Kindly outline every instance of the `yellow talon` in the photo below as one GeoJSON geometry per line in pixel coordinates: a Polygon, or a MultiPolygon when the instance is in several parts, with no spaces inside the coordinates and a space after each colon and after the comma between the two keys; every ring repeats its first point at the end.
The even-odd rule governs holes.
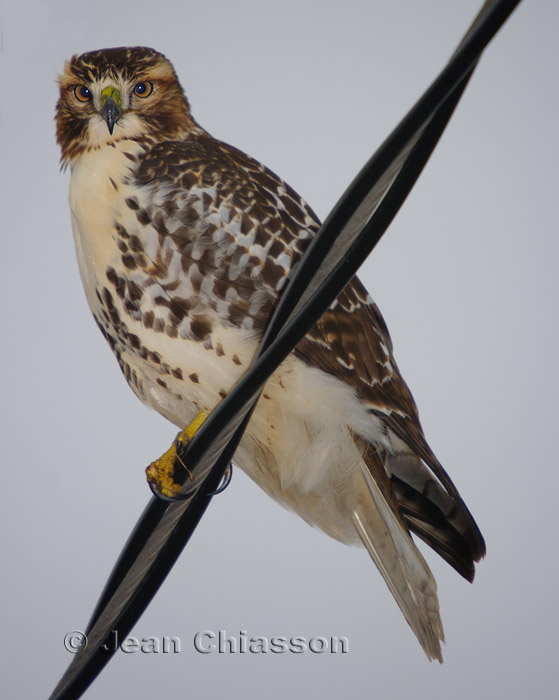
{"type": "Polygon", "coordinates": [[[200,410],[195,417],[191,422],[179,435],[178,439],[185,442],[189,442],[194,436],[196,434],[207,418],[207,414],[204,410],[200,410]]]}
{"type": "Polygon", "coordinates": [[[177,453],[177,446],[183,443],[188,444],[206,420],[207,416],[205,411],[200,410],[188,426],[178,434],[176,439],[171,447],[159,458],[150,464],[146,470],[146,475],[149,482],[155,484],[159,492],[165,497],[172,498],[178,494],[182,489],[182,485],[174,482],[174,468],[175,460],[178,459],[189,474],[191,481],[192,476],[186,465],[182,461],[177,453]]]}

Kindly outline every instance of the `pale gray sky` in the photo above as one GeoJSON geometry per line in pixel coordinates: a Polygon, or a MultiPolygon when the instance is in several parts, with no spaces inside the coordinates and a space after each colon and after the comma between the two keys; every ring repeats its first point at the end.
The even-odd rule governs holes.
{"type": "MultiPolygon", "coordinates": [[[[429,551],[426,555],[438,581],[447,642],[444,665],[429,664],[366,553],[334,543],[273,503],[237,470],[229,489],[214,501],[186,551],[132,635],[181,637],[180,655],[118,654],[91,688],[86,698],[151,697],[336,698],[473,697],[552,698],[557,652],[557,484],[554,436],[557,422],[557,50],[557,4],[544,0],[522,4],[488,49],[446,133],[415,190],[361,275],[387,319],[400,367],[415,396],[428,439],[473,512],[487,540],[488,554],[471,586],[429,551]],[[201,655],[193,649],[193,634],[203,629],[271,636],[347,636],[348,654],[201,655]]],[[[65,633],[84,627],[114,562],[150,495],[142,470],[169,445],[176,429],[140,404],[131,393],[87,309],[75,261],[67,201],[68,174],[59,174],[53,122],[57,74],[71,54],[108,46],[142,44],[161,50],[173,61],[199,121],[216,136],[251,153],[291,183],[324,219],[347,184],[445,63],[481,4],[481,0],[273,2],[153,2],[5,0],[2,4],[1,172],[2,290],[2,437],[4,498],[1,515],[3,574],[0,587],[3,627],[0,654],[4,698],[47,697],[72,658],[62,645],[65,633]]]]}

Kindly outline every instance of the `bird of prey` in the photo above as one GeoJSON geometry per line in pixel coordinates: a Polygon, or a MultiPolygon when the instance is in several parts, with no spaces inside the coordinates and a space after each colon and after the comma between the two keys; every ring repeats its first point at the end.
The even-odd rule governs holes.
{"type": "MultiPolygon", "coordinates": [[[[59,79],[60,94],[56,109],[56,132],[64,166],[71,166],[70,207],[79,267],[89,306],[135,395],[180,428],[192,430],[224,397],[248,367],[288,277],[321,225],[313,211],[287,183],[254,159],[209,135],[196,121],[171,63],[159,52],[142,46],[95,50],[71,58],[59,79]]],[[[414,400],[395,363],[390,336],[380,312],[356,276],[267,382],[234,460],[269,495],[329,535],[345,543],[364,544],[429,658],[441,660],[442,630],[435,579],[409,533],[419,536],[470,582],[474,576],[474,563],[486,553],[483,537],[458,492],[425,440],[414,400]]],[[[158,483],[162,492],[173,495],[173,484],[158,461],[148,468],[148,478],[158,483]]]]}

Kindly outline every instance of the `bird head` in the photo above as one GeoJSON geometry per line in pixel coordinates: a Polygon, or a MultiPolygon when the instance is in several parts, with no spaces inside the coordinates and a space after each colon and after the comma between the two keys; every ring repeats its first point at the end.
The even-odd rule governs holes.
{"type": "Polygon", "coordinates": [[[160,53],[146,47],[122,47],[92,51],[74,56],[67,62],[58,80],[60,94],[56,109],[56,136],[62,151],[62,163],[66,164],[87,150],[126,138],[151,137],[172,139],[189,132],[197,126],[190,113],[189,104],[171,63],[160,53]]]}

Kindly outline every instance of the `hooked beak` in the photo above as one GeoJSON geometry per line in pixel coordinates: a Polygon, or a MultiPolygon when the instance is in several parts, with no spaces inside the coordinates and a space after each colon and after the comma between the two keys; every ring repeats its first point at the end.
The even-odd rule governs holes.
{"type": "Polygon", "coordinates": [[[109,87],[103,90],[101,94],[101,108],[100,113],[106,122],[110,134],[113,134],[114,127],[122,112],[121,105],[121,99],[119,91],[115,88],[109,87]]]}

